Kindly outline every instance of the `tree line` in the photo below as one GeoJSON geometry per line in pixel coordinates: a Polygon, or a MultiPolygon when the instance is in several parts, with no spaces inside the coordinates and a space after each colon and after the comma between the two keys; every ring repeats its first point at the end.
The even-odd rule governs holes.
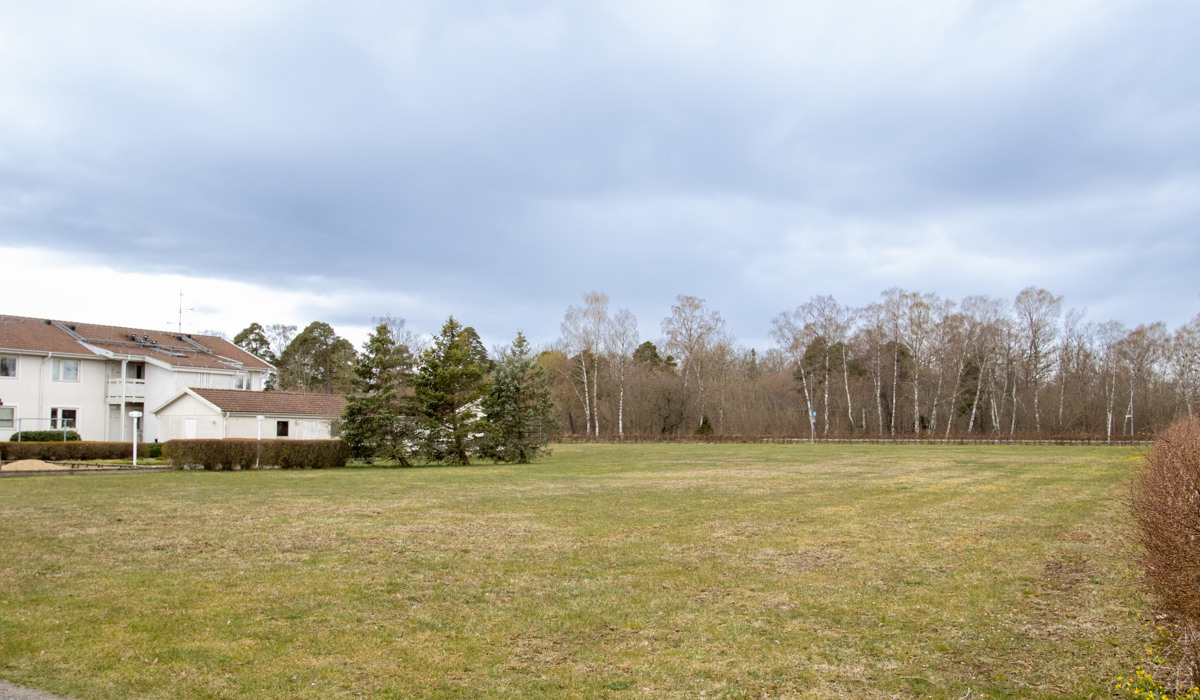
{"type": "MultiPolygon", "coordinates": [[[[591,291],[564,312],[559,341],[537,353],[534,365],[545,373],[554,420],[566,434],[584,439],[675,438],[699,435],[820,439],[867,438],[1143,439],[1181,415],[1192,415],[1200,379],[1200,315],[1172,332],[1161,321],[1130,328],[1117,321],[1093,322],[1045,289],[1029,287],[1010,300],[971,296],[959,301],[895,288],[884,291],[876,302],[859,307],[841,304],[831,296],[817,296],[774,317],[769,330],[771,348],[744,348],[730,332],[720,313],[698,297],[679,295],[654,339],[640,335],[636,318],[627,308],[611,312],[607,295],[591,291]]],[[[325,324],[314,324],[290,338],[276,327],[263,328],[258,346],[279,353],[262,357],[276,362],[280,389],[355,393],[350,380],[357,353],[325,324]]],[[[406,331],[406,347],[420,347],[419,337],[406,331]]],[[[251,348],[245,330],[234,341],[251,348]]]]}

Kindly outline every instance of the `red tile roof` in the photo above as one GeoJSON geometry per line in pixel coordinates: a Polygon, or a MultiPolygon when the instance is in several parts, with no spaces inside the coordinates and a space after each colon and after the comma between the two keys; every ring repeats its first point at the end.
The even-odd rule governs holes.
{"type": "Polygon", "coordinates": [[[66,353],[85,355],[93,355],[94,353],[56,326],[41,319],[14,316],[0,315],[0,349],[20,351],[66,353]]]}
{"type": "Polygon", "coordinates": [[[270,370],[272,366],[220,337],[195,334],[179,334],[171,332],[61,321],[53,321],[48,324],[42,319],[0,315],[0,349],[87,354],[94,354],[80,342],[117,354],[152,358],[177,367],[229,370],[242,369],[270,370]]]}
{"type": "Polygon", "coordinates": [[[193,392],[217,406],[220,410],[235,413],[334,416],[341,416],[347,400],[340,395],[314,394],[274,391],[253,391],[203,388],[190,388],[193,392]]]}

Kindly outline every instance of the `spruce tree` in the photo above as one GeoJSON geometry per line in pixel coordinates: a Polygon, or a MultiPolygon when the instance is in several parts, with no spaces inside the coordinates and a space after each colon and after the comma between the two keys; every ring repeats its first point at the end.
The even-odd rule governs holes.
{"type": "Polygon", "coordinates": [[[433,343],[421,356],[417,375],[414,381],[414,406],[421,414],[424,434],[420,442],[422,455],[433,461],[447,461],[464,465],[469,464],[471,454],[478,454],[489,441],[491,430],[478,403],[487,392],[486,378],[490,368],[486,352],[474,328],[462,326],[451,316],[433,343]]]}
{"type": "Polygon", "coordinates": [[[537,363],[523,334],[519,332],[493,373],[491,388],[483,403],[483,408],[493,429],[493,439],[488,453],[498,462],[528,463],[546,449],[550,434],[557,426],[552,415],[554,408],[545,369],[537,363]]]}
{"type": "Polygon", "coordinates": [[[354,393],[349,398],[343,415],[342,438],[350,447],[355,456],[369,460],[376,457],[395,460],[407,467],[416,435],[412,418],[407,409],[407,396],[413,364],[412,356],[406,346],[396,343],[387,323],[380,323],[363,346],[363,351],[356,359],[351,380],[354,393]]]}

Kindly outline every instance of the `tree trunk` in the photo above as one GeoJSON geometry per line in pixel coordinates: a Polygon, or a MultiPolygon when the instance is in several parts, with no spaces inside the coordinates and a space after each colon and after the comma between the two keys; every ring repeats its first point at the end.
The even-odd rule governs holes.
{"type": "Polygon", "coordinates": [[[937,376],[937,383],[935,393],[935,397],[932,406],[930,425],[931,436],[937,431],[938,408],[940,401],[940,395],[943,387],[944,379],[944,373],[939,362],[939,368],[937,376]]]}
{"type": "Polygon", "coordinates": [[[972,434],[980,397],[982,392],[982,387],[984,379],[986,375],[987,364],[986,355],[981,366],[977,381],[977,385],[975,395],[973,399],[968,428],[968,435],[972,434]]]}
{"type": "Polygon", "coordinates": [[[1010,433],[1010,438],[1015,438],[1015,427],[1017,415],[1017,383],[1014,376],[1014,379],[1011,383],[1011,410],[1010,433]]]}
{"type": "Polygon", "coordinates": [[[873,374],[875,401],[877,407],[878,425],[878,434],[881,439],[884,434],[884,422],[882,412],[882,382],[880,372],[882,368],[878,362],[876,370],[873,374]]]}
{"type": "MultiPolygon", "coordinates": [[[[842,351],[844,384],[847,401],[847,413],[852,432],[854,423],[852,408],[851,396],[848,378],[848,369],[846,357],[847,353],[846,344],[843,342],[842,351]]],[[[864,416],[864,424],[865,422],[865,414],[864,416]]]]}
{"type": "Polygon", "coordinates": [[[896,342],[894,353],[893,381],[892,392],[892,410],[889,422],[890,424],[890,433],[893,437],[895,433],[896,412],[897,404],[898,375],[899,353],[899,346],[896,342]]]}
{"type": "Polygon", "coordinates": [[[914,422],[914,434],[920,436],[920,420],[919,397],[919,370],[917,365],[914,361],[913,391],[914,395],[914,414],[913,418],[914,422]]]}
{"type": "Polygon", "coordinates": [[[812,402],[809,389],[807,382],[806,374],[801,366],[799,371],[801,377],[803,390],[807,409],[806,416],[810,425],[810,442],[815,442],[815,422],[814,413],[812,409],[812,402]]]}
{"type": "Polygon", "coordinates": [[[624,400],[625,378],[625,368],[623,360],[619,369],[619,390],[618,413],[618,438],[623,441],[623,410],[624,400]]]}
{"type": "Polygon", "coordinates": [[[829,353],[827,344],[824,360],[824,373],[823,392],[824,396],[823,419],[823,437],[828,437],[829,429],[829,377],[830,373],[829,366],[829,353]]]}
{"type": "Polygon", "coordinates": [[[1036,367],[1034,371],[1033,388],[1033,398],[1035,417],[1035,432],[1040,436],[1041,434],[1039,400],[1040,387],[1037,375],[1037,371],[1036,367]]]}
{"type": "Polygon", "coordinates": [[[592,427],[592,423],[591,402],[589,390],[586,356],[581,353],[580,358],[580,363],[582,371],[582,381],[584,392],[585,424],[585,437],[591,433],[592,427]]]}
{"type": "Polygon", "coordinates": [[[593,378],[592,376],[593,385],[592,396],[593,408],[592,412],[594,425],[595,437],[599,438],[599,427],[598,392],[599,358],[596,356],[593,366],[593,378]]]}

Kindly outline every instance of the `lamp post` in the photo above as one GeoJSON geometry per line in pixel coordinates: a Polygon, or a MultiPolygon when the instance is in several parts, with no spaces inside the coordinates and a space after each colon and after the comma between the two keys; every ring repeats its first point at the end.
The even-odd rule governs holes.
{"type": "Polygon", "coordinates": [[[143,413],[139,411],[130,411],[128,414],[133,420],[132,451],[132,465],[137,466],[138,425],[138,419],[142,417],[143,413]]]}

